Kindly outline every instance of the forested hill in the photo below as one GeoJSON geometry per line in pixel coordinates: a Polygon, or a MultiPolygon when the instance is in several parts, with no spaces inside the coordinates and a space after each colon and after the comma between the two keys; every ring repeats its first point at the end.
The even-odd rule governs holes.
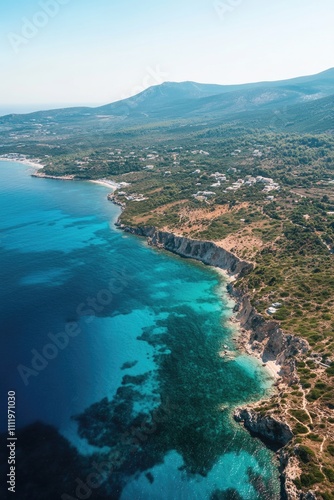
{"type": "Polygon", "coordinates": [[[168,82],[150,88],[133,97],[97,108],[81,107],[36,112],[25,115],[8,115],[0,118],[0,131],[4,134],[9,131],[18,131],[23,129],[33,132],[38,132],[38,128],[45,132],[61,134],[76,130],[91,131],[97,129],[106,132],[118,131],[132,127],[148,127],[171,123],[183,126],[187,123],[201,124],[207,127],[220,123],[241,122],[251,127],[290,128],[294,130],[322,131],[331,130],[334,89],[334,68],[318,74],[310,76],[275,82],[264,82],[240,85],[225,85],[202,84],[191,82],[176,83],[168,82]]]}

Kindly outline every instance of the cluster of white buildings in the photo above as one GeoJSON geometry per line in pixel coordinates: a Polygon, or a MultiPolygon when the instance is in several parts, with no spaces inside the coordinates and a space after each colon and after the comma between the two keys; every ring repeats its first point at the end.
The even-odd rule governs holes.
{"type": "MultiPolygon", "coordinates": [[[[258,176],[254,177],[248,174],[245,178],[240,178],[231,185],[224,189],[225,193],[229,191],[236,191],[243,187],[250,186],[257,184],[263,184],[263,192],[268,193],[272,191],[279,190],[280,188],[279,184],[275,182],[272,178],[267,178],[262,176],[258,176]]],[[[210,178],[214,179],[215,182],[210,186],[213,188],[217,188],[221,187],[222,183],[228,182],[225,173],[216,172],[210,175],[210,178]]],[[[209,196],[215,195],[214,191],[200,191],[193,195],[195,198],[200,200],[205,199],[209,196]]],[[[193,172],[193,174],[199,174],[201,170],[198,169],[193,172]]],[[[274,199],[271,195],[268,199],[274,199]]],[[[201,185],[201,183],[197,183],[196,185],[201,185]]]]}
{"type": "Polygon", "coordinates": [[[260,150],[256,149],[253,151],[253,156],[256,157],[262,157],[263,155],[263,154],[260,150]]]}
{"type": "Polygon", "coordinates": [[[272,179],[261,176],[253,177],[248,175],[243,179],[239,179],[226,189],[226,191],[235,191],[239,189],[244,186],[251,186],[255,184],[260,183],[264,184],[263,192],[268,193],[272,191],[279,190],[280,188],[279,184],[272,179]]]}
{"type": "Polygon", "coordinates": [[[259,182],[265,184],[265,186],[263,190],[263,192],[269,192],[277,190],[281,189],[280,188],[279,184],[275,182],[274,181],[272,178],[268,178],[260,176],[257,176],[256,178],[256,182],[259,182]]]}
{"type": "Polygon", "coordinates": [[[132,195],[128,195],[127,193],[123,191],[119,191],[117,194],[117,196],[119,196],[123,197],[128,201],[135,201],[137,202],[147,200],[147,198],[145,198],[143,194],[137,194],[133,193],[132,195]]]}
{"type": "Polygon", "coordinates": [[[215,183],[210,186],[212,187],[220,187],[222,182],[226,182],[227,180],[226,175],[222,173],[218,172],[215,173],[210,175],[210,178],[214,178],[215,182],[215,183]]]}
{"type": "Polygon", "coordinates": [[[199,201],[206,201],[208,197],[217,195],[215,194],[217,193],[210,191],[198,191],[197,193],[192,195],[193,197],[199,201]]]}
{"type": "Polygon", "coordinates": [[[277,303],[273,303],[267,310],[267,313],[271,315],[275,314],[278,310],[278,309],[282,307],[282,303],[276,302],[277,303]]]}
{"type": "Polygon", "coordinates": [[[198,154],[208,156],[210,155],[210,153],[206,151],[202,150],[195,150],[190,152],[195,155],[196,154],[198,154]]]}

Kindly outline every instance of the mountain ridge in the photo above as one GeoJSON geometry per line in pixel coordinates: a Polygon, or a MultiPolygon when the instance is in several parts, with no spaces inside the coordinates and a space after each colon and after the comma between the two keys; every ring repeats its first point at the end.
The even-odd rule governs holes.
{"type": "Polygon", "coordinates": [[[303,91],[309,95],[314,95],[316,90],[328,91],[334,94],[334,68],[330,68],[322,72],[313,75],[296,77],[296,78],[273,81],[265,81],[250,83],[226,85],[192,82],[194,81],[175,82],[167,81],[157,85],[152,86],[139,93],[134,96],[96,107],[86,106],[74,106],[67,108],[63,108],[37,111],[30,113],[18,114],[14,113],[2,116],[0,119],[12,117],[53,114],[58,115],[64,113],[82,112],[93,113],[91,112],[115,111],[118,107],[126,105],[132,107],[138,103],[142,103],[147,97],[154,98],[164,97],[171,102],[173,98],[177,101],[183,99],[198,99],[226,94],[233,92],[253,90],[263,88],[277,89],[284,86],[288,91],[288,86],[292,86],[292,91],[296,91],[296,85],[299,85],[299,91],[303,91]],[[311,84],[316,83],[315,87],[311,84]],[[301,83],[304,87],[300,87],[301,83]]]}

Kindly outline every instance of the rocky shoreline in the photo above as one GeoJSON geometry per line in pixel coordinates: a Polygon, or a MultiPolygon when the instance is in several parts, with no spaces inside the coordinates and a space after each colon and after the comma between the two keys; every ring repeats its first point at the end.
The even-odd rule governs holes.
{"type": "MultiPolygon", "coordinates": [[[[261,359],[264,365],[273,361],[279,368],[278,379],[274,385],[282,390],[298,381],[295,362],[296,355],[307,352],[309,347],[306,341],[292,335],[285,334],[279,327],[277,322],[265,319],[251,304],[251,299],[248,292],[237,288],[231,281],[226,288],[236,304],[234,310],[236,314],[234,321],[240,327],[238,337],[236,341],[238,347],[249,354],[261,359]]],[[[281,498],[289,500],[312,500],[316,498],[311,491],[305,494],[296,488],[294,481],[298,476],[300,471],[295,457],[291,456],[287,448],[293,437],[292,431],[288,424],[282,419],[274,417],[270,412],[259,414],[254,403],[241,408],[236,408],[233,415],[235,420],[243,424],[247,430],[261,439],[268,445],[276,448],[282,485],[281,498]]],[[[146,238],[149,245],[164,249],[186,258],[194,259],[224,271],[232,278],[240,278],[246,275],[254,269],[254,265],[248,262],[210,241],[195,240],[168,232],[159,230],[152,226],[134,227],[127,226],[117,221],[116,226],[123,231],[146,238]]],[[[54,176],[36,172],[32,177],[46,178],[62,180],[75,180],[74,176],[54,176]]],[[[110,193],[107,198],[124,210],[125,204],[119,201],[114,193],[110,193]]]]}
{"type": "Polygon", "coordinates": [[[36,172],[30,175],[33,177],[38,178],[42,178],[60,180],[67,180],[65,181],[71,180],[75,180],[75,176],[73,175],[58,176],[50,175],[46,174],[42,172],[36,172]]]}
{"type": "MultiPolygon", "coordinates": [[[[286,387],[298,382],[295,360],[297,354],[308,352],[309,346],[306,341],[296,336],[285,334],[281,329],[276,321],[266,319],[252,306],[250,296],[246,291],[237,288],[231,281],[226,288],[236,303],[234,310],[236,314],[234,321],[238,323],[240,332],[236,340],[239,348],[262,360],[263,364],[275,362],[279,369],[278,377],[275,386],[282,390],[286,387]]],[[[315,498],[311,491],[306,495],[296,489],[294,482],[299,473],[298,464],[287,448],[293,437],[292,430],[283,418],[274,416],[270,412],[260,413],[256,410],[257,403],[241,408],[236,408],[234,412],[234,419],[244,425],[247,430],[277,450],[282,486],[281,498],[291,500],[306,498],[315,498]]],[[[183,257],[198,260],[208,265],[224,270],[230,277],[239,278],[252,271],[255,265],[240,259],[234,254],[219,247],[214,242],[196,240],[176,235],[172,233],[158,230],[154,227],[128,227],[117,221],[116,225],[123,231],[146,238],[150,245],[170,251],[183,257]]],[[[111,201],[115,202],[112,195],[111,201]]]]}

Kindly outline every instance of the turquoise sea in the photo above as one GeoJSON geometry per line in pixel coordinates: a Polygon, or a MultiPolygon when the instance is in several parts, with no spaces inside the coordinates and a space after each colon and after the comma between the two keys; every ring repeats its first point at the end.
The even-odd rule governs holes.
{"type": "MultiPolygon", "coordinates": [[[[21,435],[20,461],[30,472],[21,471],[19,482],[21,499],[60,498],[105,498],[126,500],[241,499],[278,499],[281,493],[275,454],[234,422],[230,412],[233,407],[263,397],[273,382],[257,361],[235,352],[229,360],[218,355],[223,349],[234,350],[231,331],[225,323],[232,313],[222,277],[209,267],[148,247],[145,241],[117,230],[114,225],[120,210],[107,200],[108,188],[87,182],[68,182],[31,178],[29,167],[16,163],[0,162],[1,231],[0,235],[1,275],[0,299],[2,328],[1,403],[3,408],[9,390],[16,391],[17,430],[21,435]],[[112,464],[95,484],[87,477],[93,461],[112,464]]],[[[6,430],[7,420],[1,419],[1,432],[6,430]]]]}

